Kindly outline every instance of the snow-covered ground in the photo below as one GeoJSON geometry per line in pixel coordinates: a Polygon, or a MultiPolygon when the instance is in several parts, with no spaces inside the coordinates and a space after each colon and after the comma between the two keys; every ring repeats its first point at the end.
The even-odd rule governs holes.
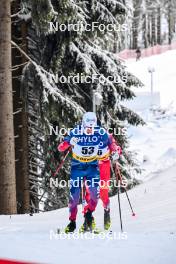
{"type": "Polygon", "coordinates": [[[157,173],[175,164],[176,164],[176,112],[172,109],[167,109],[165,114],[157,113],[153,114],[148,111],[141,114],[146,122],[146,126],[132,127],[128,128],[128,134],[130,138],[131,150],[137,152],[136,158],[138,159],[141,170],[142,168],[142,173],[136,177],[143,181],[148,179],[151,177],[151,173],[157,173]]]}
{"type": "MultiPolygon", "coordinates": [[[[121,194],[123,224],[125,233],[121,234],[120,229],[118,207],[118,200],[116,196],[111,199],[111,204],[112,226],[113,233],[110,237],[103,235],[96,235],[93,237],[90,233],[86,236],[80,237],[78,233],[70,236],[57,236],[55,232],[57,228],[64,228],[68,222],[68,210],[67,208],[46,213],[42,213],[31,216],[27,215],[7,216],[0,216],[0,258],[5,258],[31,261],[40,263],[65,264],[88,264],[92,263],[97,264],[134,264],[147,264],[151,263],[158,264],[176,264],[176,258],[175,248],[176,242],[176,172],[176,117],[175,110],[170,108],[163,114],[158,113],[153,116],[147,109],[142,114],[147,124],[146,126],[134,128],[130,127],[128,133],[131,139],[131,149],[138,152],[137,158],[143,171],[139,178],[143,180],[142,184],[129,191],[129,195],[133,206],[135,208],[136,216],[132,217],[128,203],[125,194],[121,194]]],[[[141,78],[146,85],[143,89],[149,89],[147,67],[152,64],[156,68],[155,89],[161,92],[162,104],[167,106],[172,100],[176,102],[175,89],[174,91],[176,81],[175,66],[176,51],[169,51],[164,54],[143,59],[139,62],[129,61],[128,66],[134,74],[141,78]]],[[[103,209],[100,201],[95,216],[98,227],[103,228],[103,209]]],[[[84,220],[79,206],[77,226],[79,227],[84,220]]]]}
{"type": "MultiPolygon", "coordinates": [[[[62,209],[47,213],[42,213],[31,216],[26,215],[22,216],[0,216],[0,258],[11,258],[20,260],[24,260],[42,263],[69,264],[67,263],[79,264],[83,263],[88,264],[92,263],[97,264],[113,264],[117,263],[122,264],[131,264],[135,263],[140,264],[147,264],[151,263],[160,264],[172,264],[176,263],[175,245],[176,243],[176,205],[175,201],[176,185],[176,166],[155,175],[148,181],[129,191],[129,195],[137,216],[132,217],[127,200],[124,194],[121,195],[122,205],[122,215],[125,234],[120,236],[120,228],[118,210],[118,201],[116,196],[111,199],[112,223],[113,236],[104,238],[98,235],[93,239],[90,234],[86,237],[77,239],[76,236],[68,236],[64,239],[53,235],[57,227],[66,227],[68,213],[67,209],[62,209]]],[[[95,214],[97,225],[102,229],[103,217],[103,211],[101,201],[95,214]]],[[[83,222],[83,218],[81,214],[81,208],[79,208],[78,219],[78,227],[83,222]]]]}
{"type": "MultiPolygon", "coordinates": [[[[126,65],[129,71],[139,78],[145,86],[139,89],[134,88],[134,91],[149,92],[151,87],[150,79],[150,75],[148,72],[148,67],[155,67],[154,80],[154,91],[160,92],[161,104],[161,108],[165,109],[165,113],[157,112],[153,115],[148,108],[139,113],[140,105],[133,106],[133,110],[137,111],[143,118],[146,123],[146,126],[140,127],[130,127],[128,130],[128,134],[131,140],[131,149],[138,152],[137,158],[140,162],[141,169],[143,170],[142,174],[138,176],[141,180],[146,180],[150,177],[151,173],[156,173],[170,167],[176,163],[176,91],[175,87],[176,83],[176,50],[171,50],[159,55],[152,56],[147,58],[143,58],[137,62],[133,59],[127,60],[126,65]]],[[[145,105],[145,98],[141,97],[143,101],[137,100],[138,104],[145,105]]],[[[147,101],[149,98],[145,97],[147,101]]],[[[149,107],[151,106],[149,102],[149,107]]]]}
{"type": "MultiPolygon", "coordinates": [[[[154,92],[159,91],[161,96],[161,107],[165,107],[167,106],[172,102],[176,105],[176,50],[171,50],[159,55],[151,56],[152,57],[143,58],[139,61],[137,62],[133,59],[127,60],[126,63],[127,66],[129,71],[131,72],[136,76],[143,82],[144,86],[141,90],[142,91],[150,91],[151,89],[151,77],[148,71],[149,66],[150,67],[154,67],[155,71],[154,73],[153,84],[153,88],[154,92]]],[[[139,89],[135,90],[139,92],[139,89]]]]}

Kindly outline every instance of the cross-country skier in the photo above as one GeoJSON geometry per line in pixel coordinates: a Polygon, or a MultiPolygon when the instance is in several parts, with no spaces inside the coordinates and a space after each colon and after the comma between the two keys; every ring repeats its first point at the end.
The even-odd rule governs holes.
{"type": "Polygon", "coordinates": [[[91,112],[86,112],[83,116],[82,124],[75,127],[58,147],[58,151],[64,151],[72,145],[72,152],[71,175],[70,193],[69,204],[69,211],[70,213],[69,218],[70,222],[65,230],[66,233],[73,232],[76,228],[76,224],[77,206],[79,202],[80,192],[82,182],[86,179],[86,184],[88,185],[90,197],[86,210],[84,212],[85,221],[84,222],[85,232],[87,228],[92,229],[92,219],[93,221],[92,213],[96,208],[99,196],[99,182],[100,178],[99,171],[97,156],[101,141],[107,144],[108,138],[108,133],[101,133],[101,128],[97,126],[97,119],[95,113],[91,112]]]}
{"type": "MultiPolygon", "coordinates": [[[[109,134],[108,141],[100,143],[98,154],[99,155],[99,159],[100,179],[100,199],[102,200],[104,209],[104,229],[107,230],[109,229],[111,224],[110,215],[110,206],[109,191],[110,171],[110,154],[112,157],[113,163],[116,163],[120,156],[122,152],[121,148],[117,143],[112,135],[113,134],[109,134]]],[[[89,191],[90,190],[86,189],[86,201],[88,202],[90,198],[89,195],[89,191]]],[[[87,207],[86,205],[85,208],[87,207]]]]}
{"type": "Polygon", "coordinates": [[[136,61],[140,60],[141,56],[141,52],[140,48],[137,48],[136,53],[136,61]]]}

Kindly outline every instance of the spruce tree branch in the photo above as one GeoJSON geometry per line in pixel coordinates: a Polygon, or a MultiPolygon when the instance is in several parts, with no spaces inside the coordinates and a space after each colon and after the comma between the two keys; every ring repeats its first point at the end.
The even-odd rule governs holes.
{"type": "Polygon", "coordinates": [[[51,74],[45,70],[42,66],[39,65],[28,56],[24,50],[19,47],[15,42],[11,40],[11,44],[17,48],[25,57],[25,58],[33,64],[38,74],[41,76],[42,82],[46,82],[48,81],[49,89],[47,86],[47,91],[45,91],[45,98],[46,96],[46,95],[50,94],[52,95],[54,100],[56,100],[56,98],[60,98],[61,100],[65,100],[69,105],[73,106],[75,110],[80,112],[83,113],[84,113],[85,110],[79,105],[71,100],[69,97],[70,96],[65,96],[56,88],[58,87],[52,87],[52,83],[51,85],[48,80],[49,78],[51,81],[52,77],[52,74],[51,74]],[[47,78],[48,76],[48,79],[47,78]]]}
{"type": "Polygon", "coordinates": [[[27,62],[25,62],[23,63],[18,65],[14,65],[12,68],[12,70],[16,70],[23,66],[27,64],[27,62]]]}
{"type": "Polygon", "coordinates": [[[14,112],[13,111],[13,115],[15,115],[21,112],[22,112],[22,108],[20,108],[20,109],[14,112]]]}
{"type": "Polygon", "coordinates": [[[18,45],[13,41],[11,39],[11,44],[19,50],[26,58],[28,60],[33,64],[36,65],[34,61],[30,58],[24,50],[19,47],[19,45],[18,45]]]}
{"type": "Polygon", "coordinates": [[[20,11],[12,15],[11,14],[11,18],[18,16],[21,12],[23,10],[20,10],[20,11]]]}

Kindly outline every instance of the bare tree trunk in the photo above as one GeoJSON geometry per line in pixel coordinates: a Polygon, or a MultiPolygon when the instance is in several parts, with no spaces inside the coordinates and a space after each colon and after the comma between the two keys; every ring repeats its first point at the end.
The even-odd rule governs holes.
{"type": "MultiPolygon", "coordinates": [[[[28,113],[26,107],[26,103],[25,98],[21,98],[23,112],[22,110],[22,128],[23,126],[22,133],[22,141],[23,149],[22,160],[23,168],[22,166],[23,180],[23,202],[22,213],[28,213],[30,210],[30,203],[29,184],[29,152],[28,139],[29,141],[28,132],[28,113]]],[[[22,44],[23,48],[27,54],[27,27],[24,21],[21,28],[22,32],[22,44]]],[[[26,62],[26,59],[23,55],[22,58],[22,63],[26,62]]]]}
{"type": "Polygon", "coordinates": [[[172,14],[173,16],[172,11],[172,5],[171,0],[169,1],[168,12],[168,44],[171,44],[172,40],[172,14]]]}
{"type": "Polygon", "coordinates": [[[114,31],[113,37],[114,35],[113,44],[113,53],[117,53],[118,51],[118,46],[117,48],[118,44],[118,40],[117,33],[114,31]]]}
{"type": "Polygon", "coordinates": [[[152,15],[148,14],[147,29],[148,27],[147,34],[148,38],[147,36],[148,39],[148,42],[150,46],[151,44],[151,16],[152,15]]]}
{"type": "Polygon", "coordinates": [[[158,7],[157,12],[157,44],[161,45],[161,9],[162,8],[158,7]]]}
{"type": "Polygon", "coordinates": [[[144,46],[146,49],[148,46],[148,41],[147,26],[147,17],[145,13],[143,16],[143,32],[144,46]]]}
{"type": "MultiPolygon", "coordinates": [[[[25,99],[21,95],[21,78],[22,74],[23,66],[17,66],[22,65],[26,62],[26,58],[15,48],[13,48],[12,55],[12,59],[13,67],[18,67],[13,72],[13,82],[12,82],[14,94],[14,99],[13,97],[14,105],[14,112],[18,112],[14,118],[14,127],[15,135],[18,135],[15,139],[15,147],[16,169],[16,181],[17,203],[17,212],[21,214],[23,213],[27,213],[30,211],[29,192],[29,165],[28,158],[29,160],[28,153],[28,116],[25,105],[25,99]],[[20,109],[20,112],[17,111],[20,109]]],[[[26,41],[27,37],[26,30],[26,22],[22,21],[16,21],[16,16],[12,21],[12,38],[26,53],[27,49],[27,45],[26,41]]],[[[12,13],[18,13],[21,7],[20,5],[20,1],[16,0],[16,1],[12,3],[12,13]]]]}
{"type": "Polygon", "coordinates": [[[132,24],[133,32],[133,46],[132,44],[133,49],[137,49],[138,47],[138,42],[139,28],[141,16],[141,10],[142,0],[136,0],[134,1],[133,2],[133,9],[134,7],[133,20],[132,24]]]}
{"type": "Polygon", "coordinates": [[[152,37],[151,42],[152,40],[152,46],[156,45],[156,24],[155,13],[155,9],[153,9],[152,12],[151,16],[152,30],[152,37]]]}
{"type": "Polygon", "coordinates": [[[139,15],[137,11],[135,9],[133,21],[133,27],[132,25],[133,29],[133,33],[132,42],[133,42],[132,47],[133,49],[137,49],[138,45],[138,15],[139,15]]]}
{"type": "Polygon", "coordinates": [[[11,9],[10,0],[0,0],[0,16],[1,20],[0,27],[0,104],[1,108],[0,113],[0,214],[16,214],[16,191],[15,168],[15,163],[14,142],[13,119],[12,89],[11,59],[11,21],[10,17],[11,13],[11,9]]]}

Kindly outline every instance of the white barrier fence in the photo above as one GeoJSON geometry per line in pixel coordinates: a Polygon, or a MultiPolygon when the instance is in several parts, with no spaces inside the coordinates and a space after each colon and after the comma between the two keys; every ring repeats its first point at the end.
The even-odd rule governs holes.
{"type": "Polygon", "coordinates": [[[123,102],[123,105],[135,111],[139,112],[147,110],[151,108],[151,106],[160,107],[160,93],[158,92],[150,93],[152,92],[136,92],[136,97],[132,100],[126,101],[128,102],[123,102]]]}

